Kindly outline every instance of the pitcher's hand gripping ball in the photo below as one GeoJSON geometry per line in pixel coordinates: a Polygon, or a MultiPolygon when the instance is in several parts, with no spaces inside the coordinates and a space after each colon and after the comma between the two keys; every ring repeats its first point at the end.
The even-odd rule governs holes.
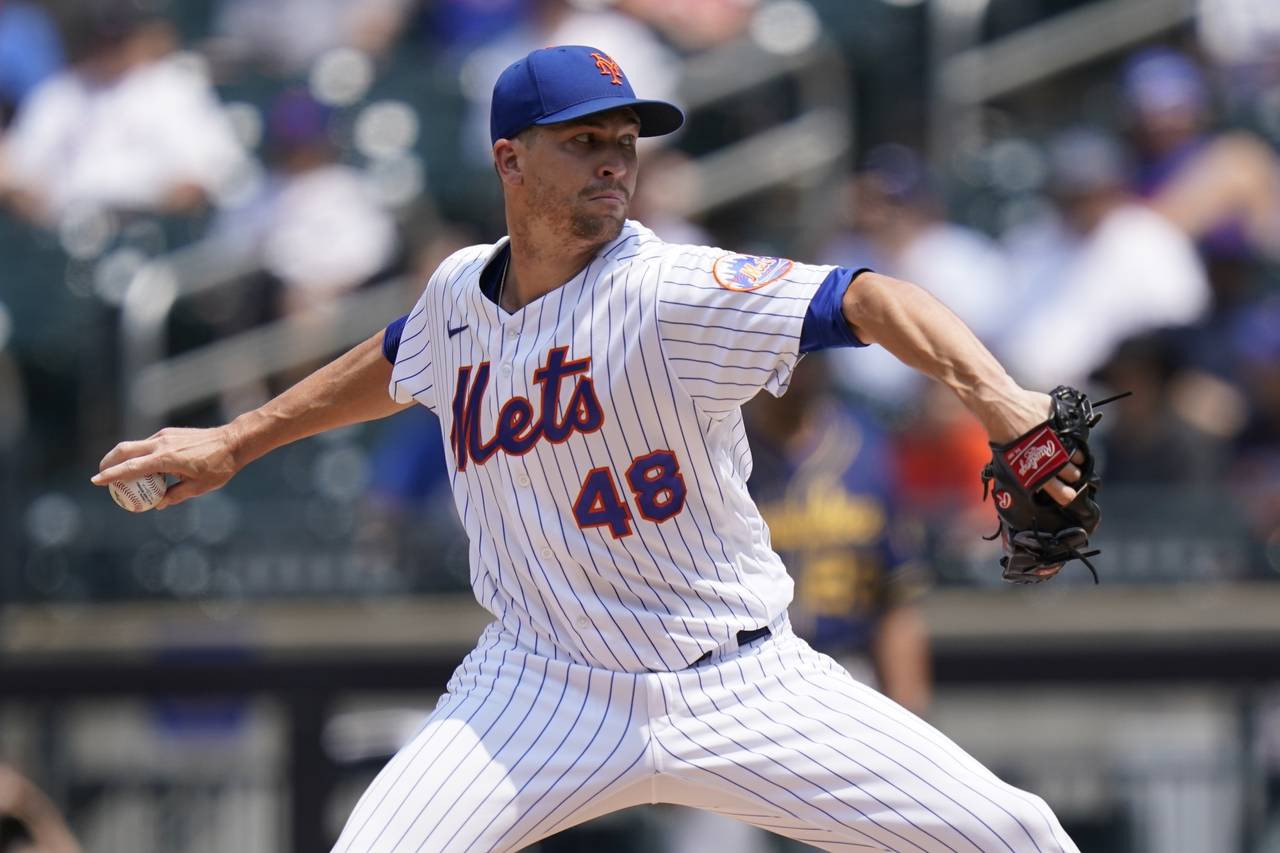
{"type": "Polygon", "coordinates": [[[152,509],[162,500],[168,488],[163,474],[149,474],[139,479],[114,482],[109,485],[110,495],[119,506],[131,512],[141,512],[152,509]]]}
{"type": "MultiPolygon", "coordinates": [[[[1080,390],[1060,385],[1051,392],[1053,407],[1049,419],[1008,444],[991,444],[993,459],[983,468],[984,500],[988,493],[992,496],[999,522],[997,534],[1005,547],[1001,562],[1004,580],[1015,583],[1038,583],[1054,575],[1047,571],[1074,559],[1082,560],[1098,582],[1097,572],[1089,559],[1100,551],[1088,551],[1089,538],[1100,522],[1100,509],[1095,499],[1100,484],[1088,435],[1102,416],[1080,390]],[[1078,452],[1080,480],[1073,484],[1077,497],[1064,507],[1039,489],[1067,465],[1078,452]]],[[[1123,394],[1099,402],[1098,406],[1119,398],[1123,394]]]]}

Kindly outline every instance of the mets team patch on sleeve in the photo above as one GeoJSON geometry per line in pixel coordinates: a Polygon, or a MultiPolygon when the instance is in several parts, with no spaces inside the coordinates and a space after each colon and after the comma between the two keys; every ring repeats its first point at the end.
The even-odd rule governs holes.
{"type": "Polygon", "coordinates": [[[792,268],[792,261],[784,258],[733,254],[726,254],[716,260],[712,269],[713,275],[718,284],[725,289],[744,292],[756,290],[783,277],[792,268]]]}

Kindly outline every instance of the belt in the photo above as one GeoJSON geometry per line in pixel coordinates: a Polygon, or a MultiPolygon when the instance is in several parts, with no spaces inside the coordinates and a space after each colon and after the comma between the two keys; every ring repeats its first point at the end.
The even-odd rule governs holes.
{"type": "MultiPolygon", "coordinates": [[[[761,628],[739,631],[736,635],[736,641],[739,648],[743,647],[758,639],[767,638],[771,635],[771,631],[767,626],[761,628]]],[[[709,650],[689,665],[690,669],[710,659],[716,650],[709,650]]]]}

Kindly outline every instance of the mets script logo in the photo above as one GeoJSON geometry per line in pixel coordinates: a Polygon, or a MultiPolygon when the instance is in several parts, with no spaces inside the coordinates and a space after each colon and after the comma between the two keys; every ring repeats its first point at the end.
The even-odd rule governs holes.
{"type": "Polygon", "coordinates": [[[722,288],[737,291],[753,291],[782,278],[793,266],[789,259],[760,256],[727,254],[717,259],[713,267],[713,275],[722,288]]]}
{"type": "Polygon", "coordinates": [[[604,422],[603,412],[590,377],[586,375],[592,359],[567,360],[568,347],[557,347],[548,353],[545,364],[534,371],[533,382],[542,388],[536,404],[518,395],[503,403],[498,412],[494,434],[486,439],[481,434],[481,414],[490,377],[490,363],[486,361],[476,366],[467,365],[459,368],[452,405],[453,423],[450,439],[458,471],[465,471],[469,459],[481,466],[500,450],[512,455],[524,455],[544,438],[554,444],[563,443],[576,432],[587,434],[598,430],[604,422]],[[562,383],[575,376],[579,376],[562,410],[560,404],[562,383]]]}
{"type": "Polygon", "coordinates": [[[602,75],[611,76],[611,82],[615,85],[621,85],[622,81],[622,71],[617,62],[607,55],[595,52],[589,54],[595,61],[596,66],[602,75]]]}

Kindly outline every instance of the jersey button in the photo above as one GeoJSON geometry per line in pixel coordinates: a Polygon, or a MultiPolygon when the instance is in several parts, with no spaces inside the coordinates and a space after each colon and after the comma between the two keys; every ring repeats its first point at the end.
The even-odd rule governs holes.
{"type": "Polygon", "coordinates": [[[579,616],[576,621],[577,626],[581,629],[586,629],[590,627],[590,620],[585,616],[579,616]]]}
{"type": "Polygon", "coordinates": [[[521,473],[516,477],[516,481],[519,486],[525,488],[529,487],[531,483],[530,478],[525,474],[521,473]]]}
{"type": "Polygon", "coordinates": [[[506,376],[510,375],[512,371],[512,367],[510,363],[504,363],[500,366],[500,370],[503,375],[506,376]]]}
{"type": "Polygon", "coordinates": [[[553,550],[549,547],[543,547],[540,551],[540,555],[545,559],[551,559],[553,556],[553,550]]]}
{"type": "Polygon", "coordinates": [[[518,337],[519,333],[516,328],[513,327],[508,329],[506,334],[509,339],[514,339],[518,337]]]}

